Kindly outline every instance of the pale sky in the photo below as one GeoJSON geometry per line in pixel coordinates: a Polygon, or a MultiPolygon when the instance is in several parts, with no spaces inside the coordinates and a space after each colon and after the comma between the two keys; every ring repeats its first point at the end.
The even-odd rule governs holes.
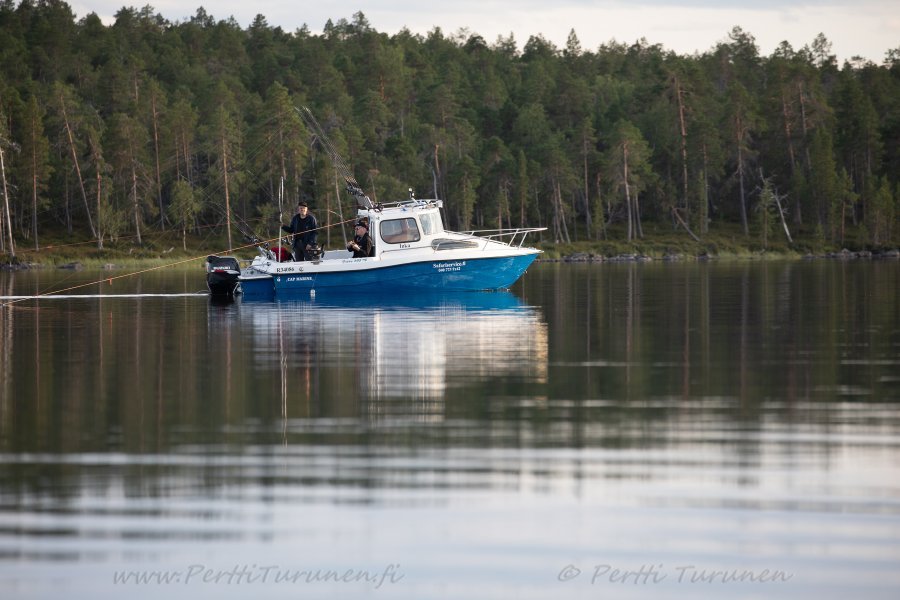
{"type": "Polygon", "coordinates": [[[887,51],[900,47],[900,0],[495,0],[451,0],[437,3],[418,0],[154,0],[140,0],[130,3],[119,0],[79,0],[69,2],[78,19],[94,11],[108,24],[120,7],[149,5],[170,21],[189,19],[201,5],[216,21],[233,17],[246,28],[258,13],[266,17],[268,24],[292,32],[306,24],[314,35],[321,33],[327,20],[352,19],[353,14],[362,10],[373,29],[392,35],[404,27],[423,36],[438,26],[447,37],[463,29],[480,35],[490,44],[512,32],[520,50],[530,36],[539,34],[562,48],[573,28],[584,50],[593,50],[612,39],[629,44],[641,38],[683,55],[712,49],[736,25],[754,36],[762,54],[768,56],[781,41],[786,40],[797,50],[811,43],[819,32],[824,33],[840,63],[857,55],[881,65],[887,51]]]}

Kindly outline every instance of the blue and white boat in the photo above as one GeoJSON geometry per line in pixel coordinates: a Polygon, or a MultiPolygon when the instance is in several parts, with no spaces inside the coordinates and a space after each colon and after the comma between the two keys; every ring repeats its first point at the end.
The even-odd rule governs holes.
{"type": "Polygon", "coordinates": [[[445,230],[441,214],[442,200],[411,199],[384,205],[367,204],[357,208],[357,218],[368,217],[370,234],[375,246],[374,256],[354,259],[348,250],[326,250],[319,260],[281,262],[268,248],[260,247],[260,253],[239,275],[240,290],[245,298],[295,297],[299,295],[309,295],[311,291],[344,288],[377,289],[381,291],[426,290],[448,290],[463,291],[507,289],[521,277],[541,251],[524,245],[526,235],[545,228],[525,228],[459,232],[445,230]]]}

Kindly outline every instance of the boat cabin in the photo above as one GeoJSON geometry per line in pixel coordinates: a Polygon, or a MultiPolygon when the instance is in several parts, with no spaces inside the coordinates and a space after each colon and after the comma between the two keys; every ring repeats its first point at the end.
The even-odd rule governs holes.
{"type": "MultiPolygon", "coordinates": [[[[375,246],[375,258],[382,257],[396,251],[423,248],[435,247],[440,241],[445,232],[440,210],[443,201],[437,200],[422,200],[415,199],[374,208],[359,208],[356,218],[367,217],[369,221],[369,234],[375,246]]],[[[347,258],[347,250],[327,250],[324,259],[347,258]]]]}

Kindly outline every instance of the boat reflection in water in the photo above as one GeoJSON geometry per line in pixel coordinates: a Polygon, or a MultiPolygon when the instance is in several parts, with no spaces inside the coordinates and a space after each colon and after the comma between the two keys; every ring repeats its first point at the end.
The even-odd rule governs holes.
{"type": "Polygon", "coordinates": [[[382,417],[406,415],[424,419],[443,419],[445,400],[450,390],[458,390],[467,398],[493,393],[492,382],[535,384],[547,382],[548,329],[538,310],[524,304],[512,292],[499,292],[420,293],[407,295],[320,293],[305,300],[270,302],[242,302],[236,305],[243,342],[251,344],[255,372],[270,372],[274,368],[280,372],[282,400],[287,414],[298,401],[309,404],[290,416],[382,417]]]}

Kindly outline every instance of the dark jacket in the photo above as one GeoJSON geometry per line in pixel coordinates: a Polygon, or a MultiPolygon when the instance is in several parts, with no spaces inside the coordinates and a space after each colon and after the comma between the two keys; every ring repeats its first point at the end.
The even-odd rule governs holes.
{"type": "Polygon", "coordinates": [[[368,233],[366,233],[362,236],[355,236],[353,240],[360,248],[360,250],[353,250],[348,246],[348,250],[351,250],[353,254],[353,258],[362,258],[374,256],[374,250],[375,252],[374,244],[368,233]]]}
{"type": "Polygon", "coordinates": [[[287,233],[294,234],[293,240],[293,244],[294,249],[303,251],[307,245],[315,245],[317,242],[317,222],[313,214],[308,211],[306,217],[302,218],[296,213],[292,219],[290,225],[282,225],[282,230],[287,233]]]}

